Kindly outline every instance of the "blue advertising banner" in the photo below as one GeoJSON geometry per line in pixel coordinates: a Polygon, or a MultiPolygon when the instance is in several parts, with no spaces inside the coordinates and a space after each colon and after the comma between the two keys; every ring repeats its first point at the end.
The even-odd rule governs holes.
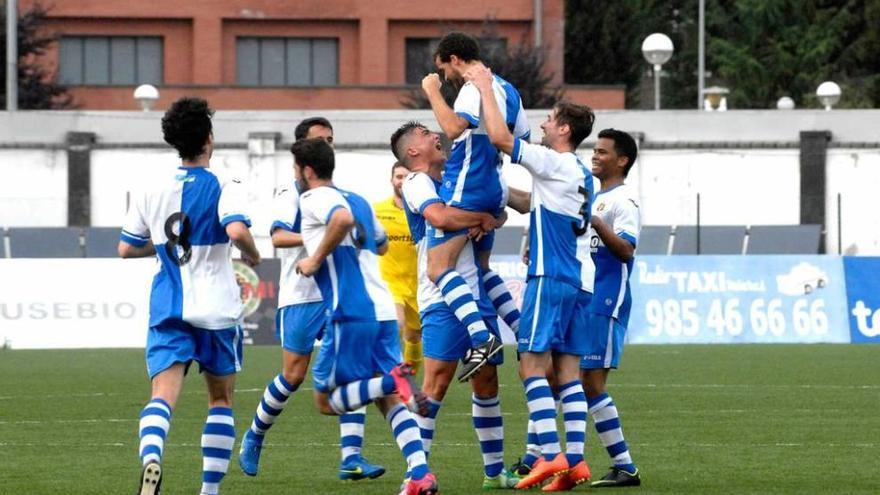
{"type": "MultiPolygon", "coordinates": [[[[633,343],[783,343],[850,342],[849,321],[842,310],[846,303],[843,263],[840,257],[820,256],[637,256],[632,276],[633,304],[626,340],[633,343]]],[[[880,294],[871,299],[876,307],[880,307],[880,294]]]]}
{"type": "Polygon", "coordinates": [[[846,287],[848,303],[848,313],[850,322],[851,342],[856,343],[880,343],[880,257],[844,257],[844,264],[846,279],[846,287]]]}

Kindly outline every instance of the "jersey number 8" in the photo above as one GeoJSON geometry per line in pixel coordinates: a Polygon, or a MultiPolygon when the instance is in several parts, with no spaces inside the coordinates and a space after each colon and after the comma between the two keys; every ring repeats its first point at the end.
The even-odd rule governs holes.
{"type": "Polygon", "coordinates": [[[165,250],[168,258],[179,266],[182,266],[189,262],[192,254],[192,247],[189,237],[191,233],[191,223],[189,217],[183,212],[176,212],[168,217],[164,225],[164,230],[168,240],[165,245],[165,250]],[[174,223],[179,223],[179,234],[174,233],[174,223]]]}

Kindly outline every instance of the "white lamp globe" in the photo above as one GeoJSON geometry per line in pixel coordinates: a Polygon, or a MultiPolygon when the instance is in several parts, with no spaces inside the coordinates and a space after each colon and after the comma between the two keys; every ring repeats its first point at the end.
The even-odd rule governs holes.
{"type": "Polygon", "coordinates": [[[661,65],[667,62],[672,56],[674,49],[673,42],[667,35],[660,33],[654,33],[645,38],[642,44],[642,52],[644,57],[647,62],[653,65],[661,65]]]}
{"type": "Polygon", "coordinates": [[[839,102],[841,95],[841,89],[838,84],[831,81],[825,81],[819,85],[816,91],[816,95],[820,102],[825,108],[826,110],[831,110],[832,106],[839,102]]]}
{"type": "Polygon", "coordinates": [[[136,100],[141,107],[143,111],[147,111],[151,110],[159,98],[159,92],[155,86],[148,84],[142,84],[136,88],[133,94],[134,99],[136,100]]]}

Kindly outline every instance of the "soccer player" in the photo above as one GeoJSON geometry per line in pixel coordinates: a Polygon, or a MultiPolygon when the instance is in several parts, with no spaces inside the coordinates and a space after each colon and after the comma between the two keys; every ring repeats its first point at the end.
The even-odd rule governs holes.
{"type": "Polygon", "coordinates": [[[391,183],[394,194],[389,198],[373,205],[377,217],[387,233],[389,242],[388,253],[378,259],[380,272],[394,298],[400,335],[403,346],[403,355],[404,361],[411,363],[415,372],[419,371],[423,360],[421,326],[419,315],[419,308],[416,296],[417,288],[417,254],[408,225],[401,194],[402,183],[409,172],[406,167],[397,162],[391,168],[391,183]]]}
{"type": "Polygon", "coordinates": [[[521,164],[532,176],[528,275],[518,345],[521,358],[520,367],[528,402],[529,418],[533,423],[543,457],[518,484],[516,488],[529,488],[555,476],[543,491],[566,491],[590,479],[590,472],[583,456],[587,410],[587,402],[579,375],[579,361],[586,352],[587,338],[585,323],[591,294],[588,290],[594,276],[594,269],[587,246],[593,188],[592,176],[574,153],[577,147],[591,132],[594,116],[590,108],[566,102],[556,103],[542,126],[542,145],[535,145],[515,137],[510,133],[493,94],[493,76],[486,67],[474,67],[466,74],[481,94],[484,113],[483,118],[492,143],[510,156],[513,163],[521,164]],[[557,381],[566,434],[566,453],[562,454],[556,427],[556,409],[546,372],[550,363],[557,381]]]}
{"type": "Polygon", "coordinates": [[[245,212],[240,182],[219,177],[208,168],[214,147],[211,118],[213,113],[204,99],[182,98],[173,103],[162,119],[163,139],[174,147],[182,160],[182,166],[165,176],[131,203],[122,231],[118,251],[122,258],[157,256],[158,265],[150,296],[150,316],[145,355],[152,387],[151,398],[140,414],[139,431],[142,469],[139,494],[154,495],[160,491],[163,469],[164,443],[187,370],[192,361],[197,361],[206,381],[209,409],[201,441],[203,460],[201,495],[215,495],[227,469],[235,439],[232,405],[235,375],[241,369],[242,303],[232,264],[230,241],[241,251],[243,261],[254,267],[261,260],[249,230],[250,220],[245,212]]]}
{"type": "MultiPolygon", "coordinates": [[[[446,80],[454,84],[463,84],[451,109],[444,100],[440,90],[442,84],[438,74],[432,72],[422,80],[422,87],[430,103],[435,116],[443,131],[453,142],[441,183],[440,196],[447,205],[471,211],[487,212],[498,217],[506,204],[506,189],[499,172],[502,161],[498,151],[489,140],[480,113],[480,94],[473,85],[463,81],[463,74],[472,67],[485,67],[480,60],[479,46],[475,39],[463,33],[451,33],[442,38],[435,53],[435,63],[446,80]]],[[[455,270],[455,262],[467,242],[466,230],[456,231],[439,231],[428,240],[428,275],[441,291],[445,300],[468,329],[472,348],[458,376],[459,381],[465,381],[501,349],[501,341],[493,337],[480,317],[474,300],[468,297],[454,298],[457,289],[466,284],[455,270]]],[[[506,287],[500,277],[489,269],[489,257],[492,248],[493,234],[489,233],[478,242],[477,247],[484,283],[499,314],[516,333],[520,316],[506,287]]],[[[508,82],[497,76],[492,81],[492,89],[506,124],[518,138],[528,139],[529,129],[518,91],[508,82]]]]}
{"type": "Polygon", "coordinates": [[[403,491],[408,495],[424,495],[437,493],[436,479],[429,471],[417,424],[409,410],[427,412],[427,402],[423,393],[414,385],[411,365],[400,364],[400,349],[393,300],[378,272],[377,256],[387,252],[387,237],[367,201],[358,195],[335,188],[332,182],[334,163],[333,150],[324,140],[306,139],[293,144],[296,177],[302,188],[300,207],[303,241],[308,255],[297,263],[296,268],[303,276],[314,277],[329,310],[329,322],[323,336],[321,349],[312,370],[316,403],[322,414],[339,415],[374,401],[388,420],[396,440],[407,462],[409,477],[403,491]]]}
{"type": "Polygon", "coordinates": [[[632,136],[620,130],[606,129],[600,132],[592,155],[592,173],[600,179],[601,189],[597,194],[592,210],[592,228],[590,245],[596,268],[594,297],[590,306],[590,346],[581,363],[581,374],[589,405],[589,411],[601,442],[612,459],[613,465],[604,477],[592,483],[592,487],[640,486],[640,474],[632,459],[625,441],[616,406],[605,387],[610,370],[618,368],[631,306],[631,294],[629,281],[640,229],[640,214],[635,192],[624,182],[637,157],[637,146],[632,136]]]}
{"type": "MultiPolygon", "coordinates": [[[[295,264],[305,256],[301,232],[301,219],[299,207],[299,188],[294,183],[277,194],[271,234],[273,245],[278,248],[282,259],[282,266],[279,287],[279,306],[276,316],[276,332],[281,341],[283,353],[282,371],[268,383],[250,426],[243,436],[238,459],[243,473],[256,476],[265,436],[305,378],[316,338],[320,339],[326,323],[326,305],[314,280],[300,275],[295,270],[295,264]]],[[[339,416],[340,428],[341,460],[338,475],[341,480],[355,480],[380,477],[385,471],[384,467],[369,463],[361,454],[363,442],[366,408],[361,409],[339,416]]],[[[321,116],[304,119],[296,127],[294,133],[295,140],[319,138],[333,146],[333,130],[329,121],[321,116]]]]}
{"type": "MultiPolygon", "coordinates": [[[[470,338],[467,330],[444,301],[440,291],[427,275],[427,239],[435,234],[436,230],[478,229],[480,233],[497,227],[495,218],[487,213],[467,211],[445,205],[437,193],[446,157],[441,147],[439,137],[417,122],[409,122],[398,129],[391,137],[392,148],[399,161],[412,171],[406,178],[403,185],[404,204],[413,239],[417,243],[419,252],[419,302],[422,312],[425,364],[423,390],[429,398],[428,414],[417,416],[426,452],[430,451],[438,412],[456,370],[458,360],[464,357],[470,345],[470,338]]],[[[483,489],[512,488],[519,481],[503,466],[503,423],[498,392],[498,379],[496,367],[503,362],[503,353],[497,353],[472,378],[472,415],[484,462],[483,489]]],[[[500,339],[496,314],[483,289],[475,256],[473,244],[470,240],[456,262],[456,269],[468,284],[459,290],[469,292],[478,302],[479,308],[493,335],[500,339]]]]}

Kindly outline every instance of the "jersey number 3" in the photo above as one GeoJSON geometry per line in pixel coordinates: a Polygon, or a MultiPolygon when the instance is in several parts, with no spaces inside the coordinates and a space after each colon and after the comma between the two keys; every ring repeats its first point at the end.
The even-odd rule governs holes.
{"type": "Polygon", "coordinates": [[[164,230],[168,240],[165,245],[165,250],[167,255],[170,260],[180,266],[184,265],[189,262],[192,254],[192,246],[189,238],[191,231],[191,223],[189,217],[183,212],[176,212],[168,217],[164,225],[164,230]],[[173,227],[175,223],[179,223],[179,234],[175,234],[173,227]]]}
{"type": "Polygon", "coordinates": [[[572,229],[578,238],[587,232],[590,221],[590,215],[591,209],[590,209],[588,192],[584,186],[578,186],[578,193],[584,196],[584,201],[581,206],[579,212],[583,220],[582,225],[578,225],[572,222],[572,229]]]}

